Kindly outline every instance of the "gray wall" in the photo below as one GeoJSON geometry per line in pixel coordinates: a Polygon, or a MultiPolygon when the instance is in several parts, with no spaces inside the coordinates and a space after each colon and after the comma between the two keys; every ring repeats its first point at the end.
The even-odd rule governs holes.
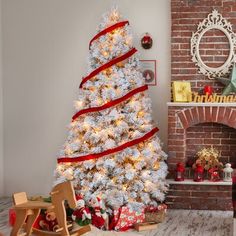
{"type": "Polygon", "coordinates": [[[0,0],[0,195],[1,197],[4,193],[4,183],[3,179],[4,175],[3,170],[4,170],[3,165],[4,165],[3,158],[3,105],[2,100],[3,96],[2,89],[2,1],[0,0]]]}
{"type": "MultiPolygon", "coordinates": [[[[91,0],[3,0],[3,96],[4,118],[4,168],[5,194],[23,190],[33,194],[40,193],[44,194],[50,191],[53,178],[53,170],[56,164],[56,155],[66,136],[66,126],[70,121],[73,114],[73,101],[76,97],[81,77],[86,73],[86,61],[88,53],[88,42],[94,35],[102,14],[109,9],[114,1],[108,0],[101,0],[97,1],[91,0]]],[[[158,59],[157,70],[157,78],[158,86],[150,88],[150,93],[153,103],[153,115],[159,126],[161,140],[165,143],[167,139],[167,110],[166,103],[169,99],[170,73],[170,0],[137,0],[133,1],[127,0],[118,0],[118,5],[123,15],[130,21],[136,39],[135,46],[139,49],[139,41],[142,34],[148,32],[153,35],[154,43],[152,50],[147,51],[141,50],[141,59],[158,59]]]]}

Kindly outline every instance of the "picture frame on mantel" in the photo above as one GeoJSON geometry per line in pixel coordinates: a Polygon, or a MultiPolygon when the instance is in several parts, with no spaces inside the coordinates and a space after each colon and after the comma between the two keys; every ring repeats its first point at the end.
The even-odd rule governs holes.
{"type": "Polygon", "coordinates": [[[157,61],[155,60],[140,60],[141,70],[142,74],[145,79],[145,84],[149,86],[156,86],[157,84],[157,74],[156,76],[157,71],[156,67],[157,65],[157,61]]]}

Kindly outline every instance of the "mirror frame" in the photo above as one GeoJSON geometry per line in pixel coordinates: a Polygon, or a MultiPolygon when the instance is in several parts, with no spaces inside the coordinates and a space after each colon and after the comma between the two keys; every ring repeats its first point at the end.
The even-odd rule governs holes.
{"type": "Polygon", "coordinates": [[[211,79],[222,77],[229,73],[229,70],[232,65],[235,61],[235,52],[234,54],[236,47],[236,36],[232,29],[232,26],[230,22],[229,22],[224,18],[222,16],[218,11],[214,9],[203,21],[198,24],[197,31],[193,33],[192,32],[191,43],[191,52],[192,60],[198,68],[198,72],[202,74],[207,76],[210,80],[211,79]],[[229,44],[229,53],[227,58],[223,65],[220,66],[215,68],[207,66],[202,60],[200,54],[199,48],[200,44],[200,42],[204,34],[211,29],[217,29],[223,32],[226,36],[228,40],[229,44]]]}

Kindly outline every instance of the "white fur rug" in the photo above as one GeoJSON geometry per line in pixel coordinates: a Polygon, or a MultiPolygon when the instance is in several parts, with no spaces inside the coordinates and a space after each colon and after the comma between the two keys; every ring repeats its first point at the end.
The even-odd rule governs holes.
{"type": "MultiPolygon", "coordinates": [[[[229,211],[209,211],[187,210],[168,210],[166,219],[163,223],[159,224],[157,229],[155,230],[139,232],[134,231],[122,232],[106,231],[102,231],[92,226],[92,231],[83,235],[88,236],[138,236],[142,235],[147,236],[233,236],[233,212],[229,211]]],[[[8,197],[4,199],[0,199],[0,232],[5,236],[9,236],[11,228],[8,225],[8,210],[12,205],[11,201],[8,197]]]]}

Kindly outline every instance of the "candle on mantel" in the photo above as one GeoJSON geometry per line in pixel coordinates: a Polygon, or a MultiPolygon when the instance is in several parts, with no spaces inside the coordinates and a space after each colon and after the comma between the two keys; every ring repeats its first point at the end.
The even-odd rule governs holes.
{"type": "Polygon", "coordinates": [[[223,168],[223,175],[224,173],[223,180],[226,182],[231,182],[232,180],[232,176],[233,170],[230,163],[227,163],[225,166],[224,170],[223,168]]]}
{"type": "Polygon", "coordinates": [[[183,163],[178,163],[176,164],[175,175],[175,181],[184,181],[184,176],[185,168],[183,163]]]}
{"type": "Polygon", "coordinates": [[[194,181],[197,182],[202,182],[203,181],[203,177],[204,169],[200,164],[196,164],[196,168],[194,170],[194,181]]]}

